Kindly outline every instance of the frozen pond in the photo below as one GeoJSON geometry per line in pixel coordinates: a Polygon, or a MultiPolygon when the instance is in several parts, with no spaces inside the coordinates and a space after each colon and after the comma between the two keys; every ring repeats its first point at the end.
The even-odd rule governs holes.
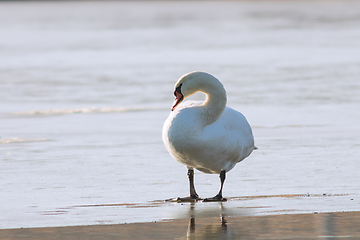
{"type": "MultiPolygon", "coordinates": [[[[166,151],[161,139],[162,124],[168,115],[173,101],[173,85],[181,75],[194,70],[201,70],[213,74],[223,82],[228,94],[228,105],[242,112],[252,126],[258,150],[228,173],[223,194],[230,200],[222,204],[216,203],[196,203],[196,213],[200,216],[217,215],[223,211],[228,215],[253,215],[304,212],[349,211],[360,210],[359,186],[360,148],[360,18],[358,1],[295,1],[165,2],[80,1],[76,2],[0,2],[0,138],[0,228],[33,227],[134,222],[188,217],[191,204],[177,204],[163,200],[189,194],[185,167],[174,160],[166,151]]],[[[200,197],[214,196],[219,186],[218,176],[195,172],[195,183],[200,197]]]]}

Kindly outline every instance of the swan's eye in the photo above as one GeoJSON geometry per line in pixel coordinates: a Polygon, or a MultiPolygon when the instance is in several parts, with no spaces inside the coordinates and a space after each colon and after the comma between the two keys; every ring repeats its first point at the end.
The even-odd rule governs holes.
{"type": "Polygon", "coordinates": [[[182,83],[175,89],[174,94],[174,96],[176,96],[176,92],[180,93],[180,95],[181,93],[182,95],[181,90],[182,83]]]}

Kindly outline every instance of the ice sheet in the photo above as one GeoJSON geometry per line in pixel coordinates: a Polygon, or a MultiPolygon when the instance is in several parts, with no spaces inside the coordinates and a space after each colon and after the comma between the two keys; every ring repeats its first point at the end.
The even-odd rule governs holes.
{"type": "MultiPolygon", "coordinates": [[[[163,146],[161,139],[162,125],[168,114],[173,100],[173,85],[180,76],[190,71],[201,70],[211,73],[222,81],[228,93],[228,105],[244,113],[252,126],[258,150],[228,173],[223,194],[230,199],[224,204],[214,203],[195,203],[196,213],[200,215],[217,214],[222,211],[239,215],[360,210],[359,165],[360,132],[359,119],[360,83],[358,79],[360,71],[360,19],[356,1],[328,1],[206,2],[165,2],[82,1],[78,2],[0,2],[0,58],[1,90],[0,115],[1,119],[0,146],[0,228],[34,227],[151,221],[186,217],[193,205],[168,202],[163,200],[188,194],[186,168],[172,159],[163,146]]],[[[219,186],[218,176],[195,172],[195,182],[198,193],[204,197],[214,196],[219,186]]],[[[193,98],[203,98],[200,93],[193,98]]]]}

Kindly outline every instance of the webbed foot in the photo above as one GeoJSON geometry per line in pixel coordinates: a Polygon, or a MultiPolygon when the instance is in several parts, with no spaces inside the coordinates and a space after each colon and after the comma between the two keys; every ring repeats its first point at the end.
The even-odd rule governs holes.
{"type": "Polygon", "coordinates": [[[223,202],[227,201],[227,199],[222,197],[222,195],[219,195],[219,194],[211,198],[206,198],[202,200],[205,202],[223,202]]]}
{"type": "Polygon", "coordinates": [[[203,200],[204,199],[202,199],[198,196],[189,196],[187,197],[182,197],[184,198],[179,197],[175,200],[178,202],[195,202],[203,200]]]}

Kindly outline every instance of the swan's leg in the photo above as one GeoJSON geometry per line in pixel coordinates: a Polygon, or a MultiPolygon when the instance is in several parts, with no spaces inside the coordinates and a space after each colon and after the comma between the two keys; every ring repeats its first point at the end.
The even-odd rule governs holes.
{"type": "Polygon", "coordinates": [[[196,192],[194,184],[194,170],[189,168],[188,171],[187,176],[188,174],[190,189],[190,195],[189,197],[181,198],[180,197],[178,198],[177,199],[178,202],[191,201],[201,200],[201,199],[196,192]]]}
{"type": "Polygon", "coordinates": [[[205,202],[214,201],[227,201],[227,199],[222,197],[222,193],[224,182],[226,177],[226,173],[225,170],[222,170],[220,174],[220,179],[221,183],[219,193],[215,196],[211,198],[205,198],[204,200],[205,202]]]}
{"type": "Polygon", "coordinates": [[[190,189],[190,196],[191,198],[198,199],[199,197],[197,193],[196,192],[194,184],[194,170],[192,169],[188,169],[188,174],[190,189]]]}

